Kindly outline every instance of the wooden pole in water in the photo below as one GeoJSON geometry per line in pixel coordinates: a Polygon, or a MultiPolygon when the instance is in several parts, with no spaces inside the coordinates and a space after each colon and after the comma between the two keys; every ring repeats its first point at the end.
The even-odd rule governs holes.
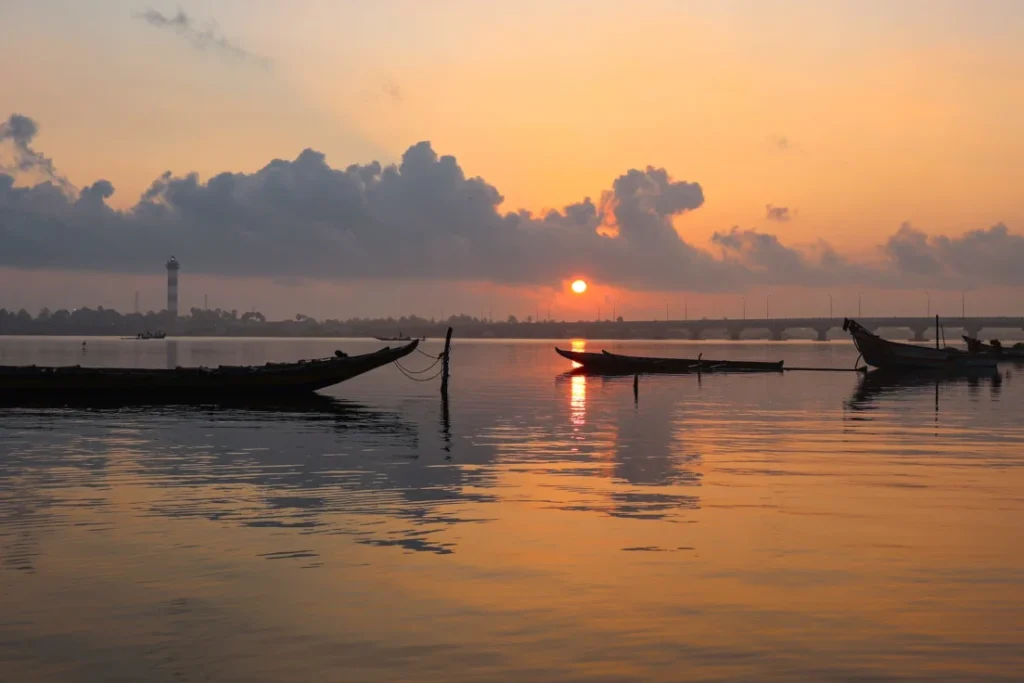
{"type": "Polygon", "coordinates": [[[445,344],[442,359],[442,376],[441,391],[442,395],[447,396],[449,373],[450,349],[451,339],[453,331],[452,327],[448,327],[446,335],[445,344]]]}
{"type": "Polygon", "coordinates": [[[939,323],[939,317],[937,313],[935,317],[936,331],[936,338],[935,343],[937,351],[940,348],[940,343],[939,338],[940,334],[939,323]]]}
{"type": "Polygon", "coordinates": [[[635,403],[638,403],[638,375],[634,375],[633,390],[635,403]]]}

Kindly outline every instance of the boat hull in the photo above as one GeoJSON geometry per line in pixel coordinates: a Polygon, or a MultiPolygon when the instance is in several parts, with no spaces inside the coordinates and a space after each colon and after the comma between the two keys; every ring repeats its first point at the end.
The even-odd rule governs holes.
{"type": "Polygon", "coordinates": [[[963,336],[964,341],[968,344],[968,349],[978,354],[990,356],[1000,361],[1015,362],[1024,362],[1024,345],[1020,344],[1016,344],[1010,347],[997,347],[992,344],[988,344],[974,338],[967,336],[963,336]]]}
{"type": "Polygon", "coordinates": [[[229,396],[244,397],[311,393],[328,386],[342,382],[397,360],[413,352],[419,343],[415,341],[397,349],[385,348],[373,353],[294,363],[270,364],[263,366],[223,366],[216,368],[138,369],[68,367],[0,367],[0,398],[43,395],[138,396],[208,399],[213,396],[229,396]]]}
{"type": "Polygon", "coordinates": [[[850,332],[856,347],[866,363],[870,366],[885,370],[960,370],[994,368],[997,364],[996,360],[986,355],[967,353],[958,350],[934,348],[926,346],[888,341],[868,331],[854,321],[847,320],[843,327],[850,332]]]}
{"type": "Polygon", "coordinates": [[[629,356],[605,352],[597,353],[568,351],[556,347],[556,352],[563,357],[579,364],[585,371],[606,374],[687,374],[697,372],[782,372],[784,362],[730,361],[678,358],[664,358],[629,356]]]}

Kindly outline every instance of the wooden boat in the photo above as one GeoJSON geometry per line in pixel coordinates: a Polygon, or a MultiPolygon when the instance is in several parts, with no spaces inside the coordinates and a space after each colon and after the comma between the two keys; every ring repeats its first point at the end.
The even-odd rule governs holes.
{"type": "Polygon", "coordinates": [[[289,363],[269,363],[263,366],[230,366],[164,369],[92,368],[77,366],[64,367],[0,366],[0,399],[51,394],[64,396],[71,394],[173,398],[183,400],[208,400],[214,396],[268,397],[309,393],[347,380],[407,356],[415,350],[419,342],[414,341],[408,345],[394,349],[387,347],[373,353],[351,356],[336,350],[335,357],[289,363]]]}
{"type": "Polygon", "coordinates": [[[684,374],[696,372],[781,372],[783,368],[783,361],[771,362],[707,360],[702,359],[642,357],[615,354],[604,351],[598,353],[567,351],[556,347],[556,352],[563,357],[580,364],[585,371],[606,374],[684,374]]]}
{"type": "Polygon", "coordinates": [[[912,370],[945,368],[956,370],[961,370],[996,367],[997,361],[990,356],[961,351],[956,349],[932,347],[912,344],[893,342],[882,338],[869,331],[854,320],[844,319],[843,330],[849,332],[858,350],[867,364],[873,367],[883,369],[901,369],[912,370]]]}
{"type": "Polygon", "coordinates": [[[156,332],[152,333],[146,330],[146,332],[137,334],[135,337],[123,337],[122,340],[153,340],[151,339],[161,340],[166,337],[166,332],[156,332]]]}
{"type": "Polygon", "coordinates": [[[1002,360],[1015,360],[1024,361],[1024,343],[1017,343],[1008,348],[1002,346],[999,340],[992,340],[987,344],[978,339],[967,336],[962,336],[967,345],[969,352],[979,354],[987,354],[1002,360]]]}

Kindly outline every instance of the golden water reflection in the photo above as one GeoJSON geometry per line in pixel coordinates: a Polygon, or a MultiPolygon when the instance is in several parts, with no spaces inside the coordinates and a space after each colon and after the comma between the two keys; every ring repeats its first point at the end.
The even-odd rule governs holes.
{"type": "Polygon", "coordinates": [[[570,409],[571,421],[577,427],[585,425],[586,419],[586,407],[587,377],[584,375],[575,375],[571,377],[570,409]]]}
{"type": "MultiPolygon", "coordinates": [[[[962,383],[942,384],[940,413],[935,412],[935,387],[831,374],[643,378],[637,403],[630,378],[565,377],[565,363],[547,348],[519,345],[510,367],[506,345],[465,345],[453,388],[450,462],[440,448],[436,387],[417,392],[396,371],[345,388],[368,404],[315,405],[289,412],[213,408],[200,411],[0,411],[0,649],[0,680],[109,680],[112,670],[126,680],[201,680],[207,677],[268,683],[302,680],[704,680],[1003,679],[1024,668],[1024,530],[1024,427],[1017,413],[1024,385],[1009,381],[990,393],[962,383]]],[[[786,345],[792,365],[818,365],[827,347],[786,345]]]]}
{"type": "MultiPolygon", "coordinates": [[[[572,340],[570,344],[571,348],[570,350],[577,353],[586,351],[586,340],[572,340]]],[[[574,369],[581,368],[582,364],[571,360],[571,367],[574,369]]]]}

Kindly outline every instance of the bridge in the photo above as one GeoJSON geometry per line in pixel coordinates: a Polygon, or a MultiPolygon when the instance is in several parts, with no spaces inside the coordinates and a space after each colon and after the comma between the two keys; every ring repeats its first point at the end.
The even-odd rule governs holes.
{"type": "MultiPolygon", "coordinates": [[[[460,337],[527,338],[564,338],[575,337],[609,339],[693,339],[722,338],[738,340],[747,335],[761,337],[766,334],[773,341],[788,338],[814,338],[825,342],[831,334],[840,333],[844,318],[787,318],[698,320],[540,322],[461,324],[458,331],[460,337]]],[[[1024,329],[1024,317],[997,316],[992,317],[945,318],[940,320],[945,337],[951,342],[959,341],[960,334],[981,338],[985,332],[1010,332],[1009,336],[1018,336],[1024,329]]],[[[856,320],[866,328],[877,333],[884,329],[892,339],[904,338],[919,342],[934,338],[935,319],[927,317],[861,317],[856,320]],[[908,336],[900,337],[898,330],[905,330],[908,336]]]]}

